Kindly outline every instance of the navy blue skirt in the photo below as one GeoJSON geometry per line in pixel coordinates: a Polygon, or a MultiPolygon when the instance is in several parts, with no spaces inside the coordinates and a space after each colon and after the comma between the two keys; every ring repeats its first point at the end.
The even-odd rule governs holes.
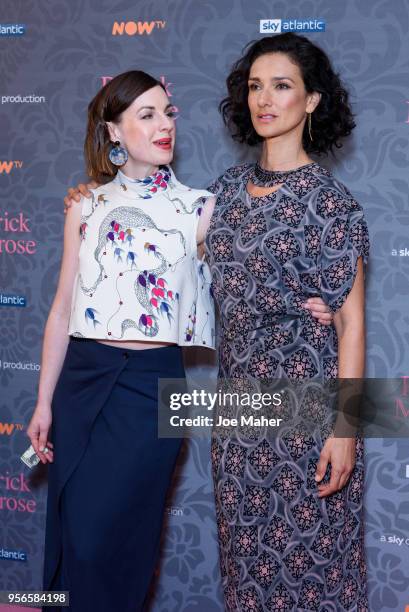
{"type": "Polygon", "coordinates": [[[69,590],[71,612],[115,612],[136,612],[142,609],[157,559],[166,495],[182,439],[158,439],[157,430],[158,415],[157,399],[159,378],[185,378],[181,348],[176,346],[142,350],[126,350],[101,344],[91,340],[71,338],[65,361],[53,397],[53,420],[51,438],[54,444],[54,461],[49,467],[49,478],[44,569],[44,590],[69,590]]]}

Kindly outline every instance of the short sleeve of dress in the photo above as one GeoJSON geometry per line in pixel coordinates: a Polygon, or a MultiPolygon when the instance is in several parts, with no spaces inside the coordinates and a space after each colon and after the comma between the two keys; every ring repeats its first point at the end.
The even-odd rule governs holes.
{"type": "Polygon", "coordinates": [[[341,198],[339,193],[332,190],[323,190],[318,196],[317,211],[324,219],[321,237],[320,271],[321,281],[321,294],[322,298],[334,313],[339,310],[346,300],[353,286],[356,277],[358,260],[361,256],[366,266],[369,253],[369,237],[367,225],[362,207],[347,193],[341,198]]]}

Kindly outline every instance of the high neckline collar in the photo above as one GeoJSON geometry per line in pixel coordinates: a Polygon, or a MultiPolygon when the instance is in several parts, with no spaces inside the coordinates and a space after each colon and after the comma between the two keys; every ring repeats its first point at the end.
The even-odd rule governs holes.
{"type": "Polygon", "coordinates": [[[156,195],[166,190],[172,177],[172,171],[169,165],[161,165],[155,173],[142,179],[132,178],[128,177],[119,169],[116,176],[113,181],[118,184],[122,191],[134,194],[138,197],[144,199],[150,199],[156,195]]]}
{"type": "Polygon", "coordinates": [[[289,179],[294,177],[300,172],[304,170],[311,169],[316,166],[316,162],[311,162],[290,170],[267,170],[261,167],[261,165],[257,162],[253,169],[252,184],[262,187],[272,187],[284,183],[289,179]]]}

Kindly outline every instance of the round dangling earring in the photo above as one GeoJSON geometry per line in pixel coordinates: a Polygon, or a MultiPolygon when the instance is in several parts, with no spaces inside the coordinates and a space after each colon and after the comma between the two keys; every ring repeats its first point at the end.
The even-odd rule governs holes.
{"type": "Polygon", "coordinates": [[[310,140],[313,141],[312,134],[311,124],[312,122],[312,113],[308,113],[308,128],[310,140]]]}
{"type": "Polygon", "coordinates": [[[118,166],[122,166],[127,162],[128,158],[128,153],[125,148],[120,146],[120,141],[115,141],[109,153],[109,159],[113,165],[118,166]]]}

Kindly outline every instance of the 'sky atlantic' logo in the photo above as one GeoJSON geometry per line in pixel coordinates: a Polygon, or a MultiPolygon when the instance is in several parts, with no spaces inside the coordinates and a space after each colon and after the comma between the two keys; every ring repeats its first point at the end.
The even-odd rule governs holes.
{"type": "Polygon", "coordinates": [[[118,36],[126,35],[130,36],[141,35],[151,35],[154,30],[161,30],[165,29],[166,25],[166,21],[155,20],[150,22],[146,21],[133,21],[121,22],[115,21],[112,28],[112,35],[115,36],[120,35],[118,36]]]}
{"type": "Polygon", "coordinates": [[[13,550],[4,548],[0,548],[0,559],[5,560],[3,559],[20,561],[24,562],[27,561],[27,553],[21,550],[13,550]]]}
{"type": "Polygon", "coordinates": [[[26,26],[23,24],[1,24],[0,22],[0,36],[20,36],[25,34],[26,30],[26,26]]]}
{"type": "Polygon", "coordinates": [[[13,169],[17,169],[17,170],[21,169],[23,165],[23,161],[0,161],[0,175],[5,173],[6,174],[10,174],[10,173],[13,169]]]}
{"type": "MultiPolygon", "coordinates": [[[[8,306],[25,307],[26,305],[26,299],[24,296],[18,295],[8,295],[1,293],[0,294],[0,306],[8,306]]],[[[0,242],[0,248],[1,246],[1,240],[0,242]]]]}
{"type": "Polygon", "coordinates": [[[320,19],[265,19],[260,21],[260,33],[267,34],[275,34],[287,32],[325,32],[325,21],[320,19]]]}

